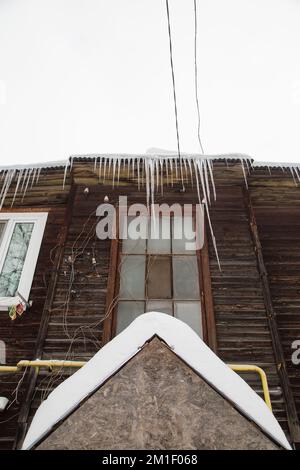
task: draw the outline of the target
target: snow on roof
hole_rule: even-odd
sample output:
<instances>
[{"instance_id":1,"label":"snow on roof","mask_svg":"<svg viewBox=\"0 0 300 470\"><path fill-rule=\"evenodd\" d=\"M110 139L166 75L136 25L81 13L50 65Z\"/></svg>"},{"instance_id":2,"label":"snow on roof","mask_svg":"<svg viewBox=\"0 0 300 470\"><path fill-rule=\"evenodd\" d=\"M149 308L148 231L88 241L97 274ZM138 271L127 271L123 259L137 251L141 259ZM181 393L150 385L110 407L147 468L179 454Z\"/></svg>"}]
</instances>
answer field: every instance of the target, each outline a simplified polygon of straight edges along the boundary
<instances>
[{"instance_id":1,"label":"snow on roof","mask_svg":"<svg viewBox=\"0 0 300 470\"><path fill-rule=\"evenodd\" d=\"M239 375L234 372L222 361L212 351L188 325L177 319L166 314L152 312L141 315L122 332L107 344L84 366L58 386L40 406L37 411L23 443L22 449L27 450L39 443L51 430L58 423L70 414L79 404L125 364L131 358L137 354L145 343L155 335L159 337L183 360L221 394L231 402L246 416L254 422L268 435L283 448L287 449L291 448L278 422L266 404Z\"/></svg>"},{"instance_id":2,"label":"snow on roof","mask_svg":"<svg viewBox=\"0 0 300 470\"><path fill-rule=\"evenodd\" d=\"M19 164L11 165L6 165L0 166L0 172L10 170L34 169L36 168L39 169L52 168L61 167L65 167L66 164L68 160L59 160L57 161L40 162L34 163Z\"/></svg>"},{"instance_id":3,"label":"snow on roof","mask_svg":"<svg viewBox=\"0 0 300 470\"><path fill-rule=\"evenodd\" d=\"M78 160L94 160L102 158L115 159L135 159L139 158L150 159L156 158L160 159L177 158L178 152L165 150L157 148L149 148L145 154L131 154L123 153L113 154L109 153L105 154L99 154L95 153L91 154L81 154L73 155L68 158L63 160L34 163L7 165L0 165L0 172L10 170L32 169L37 168L39 169L72 166L72 162ZM300 168L300 163L294 162L260 162L254 160L254 158L246 154L240 153L232 153L208 155L187 153L182 152L181 155L184 158L196 158L213 161L222 160L250 161L252 167L287 168Z\"/></svg>"},{"instance_id":4,"label":"snow on roof","mask_svg":"<svg viewBox=\"0 0 300 470\"><path fill-rule=\"evenodd\" d=\"M125 153L113 154L109 153L103 154L84 154L72 155L68 158L63 160L43 162L8 165L0 165L0 172L4 172L10 170L22 170L38 168L39 169L72 166L73 161L80 160L97 160L101 158L114 159L136 159L140 158L147 159L153 159L157 158L162 159L173 159L178 157L178 152L162 151L159 149L150 149L150 151L145 154L129 154ZM199 154L193 154L181 153L182 158L197 158L205 160L235 160L239 161L243 160L252 161L253 159L247 155L238 153L228 154L205 155Z\"/></svg>"},{"instance_id":5,"label":"snow on roof","mask_svg":"<svg viewBox=\"0 0 300 470\"><path fill-rule=\"evenodd\" d=\"M271 168L283 168L281 169L288 168L298 168L300 167L300 163L294 162L255 162L254 160L253 165L254 167L261 168L259 167L264 168L266 167Z\"/></svg>"}]
</instances>

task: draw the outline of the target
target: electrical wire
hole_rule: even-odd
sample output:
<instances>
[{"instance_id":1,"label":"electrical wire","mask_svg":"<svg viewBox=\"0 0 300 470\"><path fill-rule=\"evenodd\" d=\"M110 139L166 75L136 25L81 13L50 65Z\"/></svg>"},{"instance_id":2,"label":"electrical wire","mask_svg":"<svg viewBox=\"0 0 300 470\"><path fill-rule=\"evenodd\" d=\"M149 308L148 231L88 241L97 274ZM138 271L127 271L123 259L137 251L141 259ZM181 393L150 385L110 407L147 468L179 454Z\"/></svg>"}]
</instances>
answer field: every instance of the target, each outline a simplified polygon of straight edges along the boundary
<instances>
[{"instance_id":1,"label":"electrical wire","mask_svg":"<svg viewBox=\"0 0 300 470\"><path fill-rule=\"evenodd\" d=\"M197 55L197 35L198 31L197 22L197 0L194 0L194 63L195 85L195 93L197 112L198 121L197 130L198 139L200 147L202 154L204 154L204 151L201 139L201 135L200 131L201 127L201 122L200 111L198 93L198 76Z\"/></svg>"},{"instance_id":2,"label":"electrical wire","mask_svg":"<svg viewBox=\"0 0 300 470\"><path fill-rule=\"evenodd\" d=\"M166 7L168 26L169 45L170 61L172 78L173 92L174 108L175 116L176 130L177 144L177 148L179 160L181 160L180 142L179 135L178 115L177 106L176 90L175 81L174 67L173 60L173 52L172 39L171 30L170 19L169 4L168 0L166 0ZM180 164L181 172L181 174L182 186L184 190L184 185L182 167Z\"/></svg>"}]
</instances>

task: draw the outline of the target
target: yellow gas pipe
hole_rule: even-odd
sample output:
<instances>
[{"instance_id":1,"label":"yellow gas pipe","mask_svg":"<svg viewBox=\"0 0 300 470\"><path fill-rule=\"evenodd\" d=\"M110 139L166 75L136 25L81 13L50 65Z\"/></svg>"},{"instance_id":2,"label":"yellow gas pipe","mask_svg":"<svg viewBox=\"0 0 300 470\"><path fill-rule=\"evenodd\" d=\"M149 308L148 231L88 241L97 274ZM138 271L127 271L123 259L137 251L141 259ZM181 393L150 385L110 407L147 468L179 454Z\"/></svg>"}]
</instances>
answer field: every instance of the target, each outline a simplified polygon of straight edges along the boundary
<instances>
[{"instance_id":1,"label":"yellow gas pipe","mask_svg":"<svg viewBox=\"0 0 300 470\"><path fill-rule=\"evenodd\" d=\"M252 365L228 364L229 367L236 372L254 372L258 374L260 378L262 385L264 397L264 399L267 405L270 409L272 411L271 399L270 398L269 390L266 373L265 373L263 369L255 365Z\"/></svg>"},{"instance_id":2,"label":"yellow gas pipe","mask_svg":"<svg viewBox=\"0 0 300 470\"><path fill-rule=\"evenodd\" d=\"M74 361L52 360L20 360L16 366L0 366L0 373L15 373L20 372L22 368L32 367L37 368L44 367L50 369L57 367L58 368L79 368L85 365L87 363L84 361ZM250 365L228 364L229 367L236 372L254 372L258 374L260 378L262 384L264 399L267 405L272 412L272 407L270 397L267 379L267 377L263 369L255 365Z\"/></svg>"}]
</instances>

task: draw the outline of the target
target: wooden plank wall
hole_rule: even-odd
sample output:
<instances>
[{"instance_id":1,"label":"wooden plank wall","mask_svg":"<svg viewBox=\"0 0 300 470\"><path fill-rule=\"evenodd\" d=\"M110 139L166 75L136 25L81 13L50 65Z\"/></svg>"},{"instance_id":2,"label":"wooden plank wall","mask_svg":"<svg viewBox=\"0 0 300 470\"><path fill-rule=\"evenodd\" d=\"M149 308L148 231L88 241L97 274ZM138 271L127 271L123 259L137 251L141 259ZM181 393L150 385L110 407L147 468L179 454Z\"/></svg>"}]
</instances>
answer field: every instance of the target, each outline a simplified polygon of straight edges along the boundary
<instances>
[{"instance_id":1,"label":"wooden plank wall","mask_svg":"<svg viewBox=\"0 0 300 470\"><path fill-rule=\"evenodd\" d=\"M30 297L33 301L32 307L21 318L11 321L6 311L0 312L0 337L6 344L7 355L6 360L7 364L15 364L21 359L34 357L37 333L40 325L40 321L47 290L47 286L53 267L50 257L57 243L60 228L63 224L65 216L65 208L69 187L69 181L64 191L62 189L61 169L42 171L38 184L28 190L23 202L21 195L17 198L14 207L10 208L12 195L14 191L13 186L10 191L6 200L4 210L10 211L16 208L26 210L33 209L44 210L49 212L42 245L39 256L35 273ZM7 449L12 448L16 431L18 414L26 386L27 376L18 392L18 400L12 404L8 410L0 414L0 449ZM0 376L0 395L7 396L11 401L16 397L14 392L23 374L8 374Z\"/></svg>"},{"instance_id":2,"label":"wooden plank wall","mask_svg":"<svg viewBox=\"0 0 300 470\"><path fill-rule=\"evenodd\" d=\"M288 431L285 406L275 363L270 333L267 320L260 278L258 273L256 257L249 227L249 220L243 196L244 183L241 179L234 184L232 178L226 179L226 170L220 166L214 169L217 193L217 199L210 211L219 253L222 272L218 268L213 247L210 242L210 263L219 355L227 363L253 363L263 368L267 374L268 378L273 409L274 413L284 430ZM253 375L243 374L243 378L261 395L262 390L259 381Z\"/></svg>"},{"instance_id":3,"label":"wooden plank wall","mask_svg":"<svg viewBox=\"0 0 300 470\"><path fill-rule=\"evenodd\" d=\"M210 237L208 242L219 355L225 362L255 363L264 368L268 376L274 413L286 432L287 422L284 401L276 368L263 298L262 291L243 193L245 185L240 164L219 162L213 165L217 191L217 201L213 203L210 211L223 271L219 271ZM112 203L116 202L119 194L129 196L129 202L145 202L145 189L138 193L136 184L121 175L120 185L113 190L109 179L104 186L93 173L93 165L77 162L74 166L73 173L76 192L69 231L67 238L50 316L48 329L43 350L43 357L59 359L70 358L81 360L90 359L101 346L102 322L105 312L110 245L110 241L101 241L95 238L95 210L107 194ZM280 232L265 231L258 213L267 268L271 268L268 252L272 258L274 250L281 252L285 273L276 277L276 262L274 262L274 281L283 283L288 279L287 287L277 291L278 284L271 286L275 304L277 295L279 304L288 311L293 306L293 313L285 313L284 321L280 323L281 333L290 331L291 323L297 335L297 312L300 296L292 281L299 275L297 269L293 270L285 257L287 240L284 226ZM59 225L65 223L62 219L70 186L66 186L63 197L50 186L34 201L28 200L34 207L51 202L58 216L53 215L48 243L44 242L34 282L39 286L34 296L40 299L39 313L47 291L40 286L44 260L49 254L50 245L55 246L54 230L58 231ZM8 362L15 363L18 358L32 358L39 320L36 312L36 326L32 329L33 314L23 318L17 328L7 318L0 321L6 323L5 338L13 347ZM30 412L30 419L43 398L72 371L64 370L55 375L45 371L39 374ZM162 195L157 195L157 202L173 203L177 201L183 203L197 203L196 189L187 184L185 193L181 192L181 185L176 183ZM0 426L0 437L5 438L1 445L6 448L11 445L17 422L12 420ZM261 195L255 189L255 179L251 180L249 188L257 211ZM261 386L257 378L252 375L245 375L246 380L261 394ZM16 385L18 378L10 376L11 383L1 393L9 393ZM293 385L295 394L299 397L299 378L296 373ZM272 201L273 190L266 185L266 201ZM28 334L26 344L31 346L25 350L23 338L26 326ZM297 253L298 243L293 249L295 267ZM83 195L86 185L90 188L88 196ZM282 336L287 348L290 338ZM292 236L299 244L295 229ZM74 253L78 254L76 262L72 262ZM96 267L92 262L96 258ZM74 282L69 283L73 275ZM279 233L280 242L276 240Z\"/></svg>"},{"instance_id":4,"label":"wooden plank wall","mask_svg":"<svg viewBox=\"0 0 300 470\"><path fill-rule=\"evenodd\" d=\"M288 171L283 173L281 169L272 169L270 176L264 168L253 172L249 181L251 198L254 206L265 263L267 271L272 298L289 378L300 421L300 367L291 362L293 340L300 339L300 188L293 181Z\"/></svg>"},{"instance_id":5,"label":"wooden plank wall","mask_svg":"<svg viewBox=\"0 0 300 470\"><path fill-rule=\"evenodd\" d=\"M64 250L63 260L59 270L59 274L53 303L51 308L48 328L43 350L43 359L57 359L88 360L101 348L102 322L105 312L110 246L110 240L101 241L96 237L95 228L96 220L95 211L100 202L98 186L91 186L88 198L84 194L85 186L76 186L74 203L69 230ZM51 374L45 370L40 372L38 378L31 406L29 420L30 421L41 402L55 387L69 375L73 373L74 369L57 369ZM96 264L92 264L94 257ZM72 262L75 256L77 261Z\"/></svg>"}]
</instances>

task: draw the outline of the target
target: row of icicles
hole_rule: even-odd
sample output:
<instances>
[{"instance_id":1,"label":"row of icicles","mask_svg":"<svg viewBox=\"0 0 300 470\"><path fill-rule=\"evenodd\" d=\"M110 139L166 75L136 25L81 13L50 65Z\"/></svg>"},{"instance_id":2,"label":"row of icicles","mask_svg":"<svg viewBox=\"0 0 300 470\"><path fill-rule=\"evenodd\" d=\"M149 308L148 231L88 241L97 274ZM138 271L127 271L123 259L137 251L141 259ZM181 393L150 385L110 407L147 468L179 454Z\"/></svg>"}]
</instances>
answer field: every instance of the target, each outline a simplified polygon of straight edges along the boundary
<instances>
[{"instance_id":1,"label":"row of icicles","mask_svg":"<svg viewBox=\"0 0 300 470\"><path fill-rule=\"evenodd\" d=\"M87 163L92 163L94 171L99 176L99 182L104 184L106 179L112 181L113 188L119 183L121 171L123 170L122 178L127 173L127 179L136 182L139 190L143 188L146 192L147 207L155 203L155 194L160 191L163 195L164 185L173 186L174 182L181 181L183 192L185 188L185 182L189 182L196 187L199 203L204 206L217 259L220 266L217 248L209 213L209 206L212 199L216 200L216 193L213 175L213 168L214 158L202 156L170 156L156 156L152 155L138 156L95 155L87 157ZM21 197L22 202L28 190L38 183L42 168L46 171L47 167L41 165L40 167L26 168L11 168L0 171L0 176L2 188L0 194L0 210L3 205L11 186L15 183L15 187L12 198L11 207L13 206L17 197ZM233 157L228 156L228 160L235 160L240 161L246 185L247 187L247 173L252 165L251 159L246 156ZM75 157L71 157L65 165L62 187L64 189L68 173L71 171ZM291 165L289 168L295 182L300 182L299 167Z\"/></svg>"}]
</instances>

